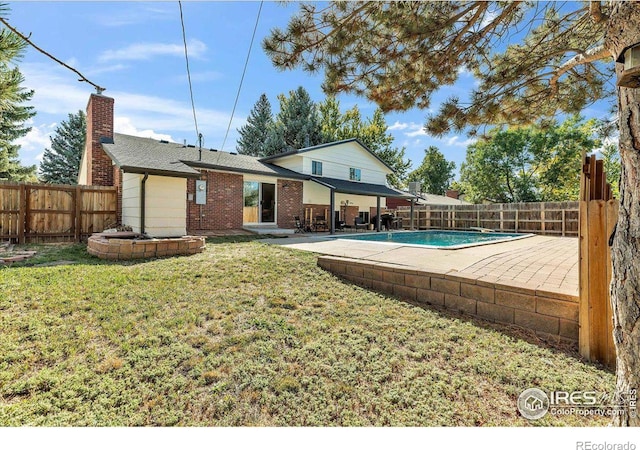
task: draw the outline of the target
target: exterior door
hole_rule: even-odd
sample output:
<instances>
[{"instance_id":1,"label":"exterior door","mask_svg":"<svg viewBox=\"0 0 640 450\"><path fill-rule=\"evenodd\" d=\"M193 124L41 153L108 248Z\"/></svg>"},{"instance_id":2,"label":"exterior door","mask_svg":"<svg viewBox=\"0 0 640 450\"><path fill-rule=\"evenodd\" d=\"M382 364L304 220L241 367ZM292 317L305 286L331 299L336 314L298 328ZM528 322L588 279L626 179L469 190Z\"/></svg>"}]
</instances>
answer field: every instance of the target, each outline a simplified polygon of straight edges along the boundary
<instances>
[{"instance_id":1,"label":"exterior door","mask_svg":"<svg viewBox=\"0 0 640 450\"><path fill-rule=\"evenodd\" d=\"M247 224L264 223L274 223L276 215L275 211L276 207L276 185L271 183L262 183L250 181L245 181L243 187L244 206L243 209L243 223Z\"/></svg>"},{"instance_id":2,"label":"exterior door","mask_svg":"<svg viewBox=\"0 0 640 450\"><path fill-rule=\"evenodd\" d=\"M275 184L265 183L261 183L261 197L260 201L261 213L261 223L275 223Z\"/></svg>"}]
</instances>

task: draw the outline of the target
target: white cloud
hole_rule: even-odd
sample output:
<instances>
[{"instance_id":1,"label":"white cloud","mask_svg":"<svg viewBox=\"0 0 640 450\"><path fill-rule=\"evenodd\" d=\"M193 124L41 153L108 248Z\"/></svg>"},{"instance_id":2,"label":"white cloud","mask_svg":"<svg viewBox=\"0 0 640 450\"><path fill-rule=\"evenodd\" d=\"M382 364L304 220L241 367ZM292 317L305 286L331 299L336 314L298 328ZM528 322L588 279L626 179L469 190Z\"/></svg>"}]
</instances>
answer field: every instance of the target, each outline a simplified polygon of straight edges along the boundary
<instances>
[{"instance_id":1,"label":"white cloud","mask_svg":"<svg viewBox=\"0 0 640 450\"><path fill-rule=\"evenodd\" d=\"M388 127L389 130L403 130L407 128L409 125L407 124L409 123L396 121L394 124Z\"/></svg>"},{"instance_id":2,"label":"white cloud","mask_svg":"<svg viewBox=\"0 0 640 450\"><path fill-rule=\"evenodd\" d=\"M49 137L53 135L56 124L42 124L38 126L32 126L32 129L24 136L16 140L15 142L20 145L23 152L28 152L41 151L45 148L50 146L50 141Z\"/></svg>"},{"instance_id":3,"label":"white cloud","mask_svg":"<svg viewBox=\"0 0 640 450\"><path fill-rule=\"evenodd\" d=\"M442 140L445 142L447 146L452 147L459 147L466 148L477 141L477 139L467 139L463 141L460 140L460 136L453 136Z\"/></svg>"},{"instance_id":4,"label":"white cloud","mask_svg":"<svg viewBox=\"0 0 640 450\"><path fill-rule=\"evenodd\" d=\"M142 130L138 130L132 123L130 118L126 117L114 117L114 130L115 132L134 136L151 138L158 140L166 140L171 142L175 142L169 134L165 134L157 133L150 129Z\"/></svg>"},{"instance_id":5,"label":"white cloud","mask_svg":"<svg viewBox=\"0 0 640 450\"><path fill-rule=\"evenodd\" d=\"M170 7L164 8L154 5L146 5L121 3L129 8L123 7L118 14L112 14L107 16L100 15L93 18L100 25L110 27L117 27L135 25L151 22L156 22L160 20L170 20L175 18L175 9Z\"/></svg>"},{"instance_id":6,"label":"white cloud","mask_svg":"<svg viewBox=\"0 0 640 450\"><path fill-rule=\"evenodd\" d=\"M401 122L397 121L387 129L394 131L394 130L405 131L401 134L408 137L424 136L428 135L423 126L424 125L413 122Z\"/></svg>"},{"instance_id":7,"label":"white cloud","mask_svg":"<svg viewBox=\"0 0 640 450\"><path fill-rule=\"evenodd\" d=\"M136 43L120 49L104 51L97 59L101 62L131 60L148 60L158 56L184 56L184 44L148 43ZM187 43L189 57L199 58L206 52L207 48L206 44L201 41L196 39L192 39Z\"/></svg>"},{"instance_id":8,"label":"white cloud","mask_svg":"<svg viewBox=\"0 0 640 450\"><path fill-rule=\"evenodd\" d=\"M120 91L110 91L107 84L105 94L115 99L115 120L114 126L118 132L155 137L159 139L170 137L180 143L185 137L192 143L197 142L191 105L188 99L177 100L164 97L152 96ZM39 128L44 120L49 122L66 119L69 112L85 111L89 97L94 90L89 84L77 82L74 74L62 68L51 68L51 65L29 63L20 67L25 77L25 87L36 90L31 103L39 114L35 118ZM230 118L230 112L198 107L197 101L196 108L199 130L204 136L205 146L214 148L221 146ZM245 117L238 113L232 122L225 148L234 148L237 137L237 129L245 123ZM48 144L46 140L46 145L38 147L42 150Z\"/></svg>"},{"instance_id":9,"label":"white cloud","mask_svg":"<svg viewBox=\"0 0 640 450\"><path fill-rule=\"evenodd\" d=\"M53 135L57 123L34 125L31 122L32 127L31 131L24 136L16 140L15 143L21 146L19 153L22 164L27 166L35 164L39 164L42 159L44 149L50 147L50 141L49 137Z\"/></svg>"}]
</instances>

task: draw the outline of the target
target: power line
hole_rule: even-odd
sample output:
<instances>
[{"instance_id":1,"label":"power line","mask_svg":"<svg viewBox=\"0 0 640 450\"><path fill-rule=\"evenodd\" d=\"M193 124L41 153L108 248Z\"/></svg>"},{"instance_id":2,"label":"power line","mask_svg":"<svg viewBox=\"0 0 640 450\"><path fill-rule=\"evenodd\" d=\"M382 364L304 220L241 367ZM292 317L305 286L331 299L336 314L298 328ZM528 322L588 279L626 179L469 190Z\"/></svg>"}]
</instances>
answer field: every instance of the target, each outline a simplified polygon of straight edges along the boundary
<instances>
[{"instance_id":1,"label":"power line","mask_svg":"<svg viewBox=\"0 0 640 450\"><path fill-rule=\"evenodd\" d=\"M28 44L38 51L61 65L77 74L80 77L78 81L85 82L95 87L98 94L101 94L105 89L89 80L76 69L70 66L49 53L38 46L30 40L31 33L29 36L26 36L10 25L6 19L0 17L0 22L6 26L10 30L15 34L21 38Z\"/></svg>"},{"instance_id":2,"label":"power line","mask_svg":"<svg viewBox=\"0 0 640 450\"><path fill-rule=\"evenodd\" d=\"M230 119L221 148L222 151L226 142L231 125L235 112L239 97L242 87L250 56L252 48L258 25L263 5L263 1L261 1L254 28L250 44L245 62L244 67L239 86L232 111Z\"/></svg>"},{"instance_id":3,"label":"power line","mask_svg":"<svg viewBox=\"0 0 640 450\"><path fill-rule=\"evenodd\" d=\"M189 61L188 54L186 36L181 1L178 1L180 12L180 18L181 22L183 39L186 64L191 103L196 133L196 136L199 142L201 142L201 137L199 132L196 114L192 85L190 73Z\"/></svg>"}]
</instances>

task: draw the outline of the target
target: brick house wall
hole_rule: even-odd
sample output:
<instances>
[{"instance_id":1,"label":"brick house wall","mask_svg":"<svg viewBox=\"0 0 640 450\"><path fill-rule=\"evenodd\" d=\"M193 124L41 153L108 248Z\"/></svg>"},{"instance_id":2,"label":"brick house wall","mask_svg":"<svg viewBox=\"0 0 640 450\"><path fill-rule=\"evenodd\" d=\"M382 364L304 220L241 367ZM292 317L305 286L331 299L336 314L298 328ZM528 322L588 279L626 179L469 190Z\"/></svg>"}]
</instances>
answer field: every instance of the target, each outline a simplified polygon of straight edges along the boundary
<instances>
[{"instance_id":1,"label":"brick house wall","mask_svg":"<svg viewBox=\"0 0 640 450\"><path fill-rule=\"evenodd\" d=\"M187 229L189 233L201 231L242 229L243 225L243 174L203 171L202 179L207 181L207 202L203 205L195 204L195 180L191 179L187 180L187 193L193 195L193 200L187 201Z\"/></svg>"},{"instance_id":2,"label":"brick house wall","mask_svg":"<svg viewBox=\"0 0 640 450\"><path fill-rule=\"evenodd\" d=\"M295 228L295 223L294 216L298 216L303 217L303 183L299 181L282 180L278 179L277 184L277 225L281 228Z\"/></svg>"},{"instance_id":3,"label":"brick house wall","mask_svg":"<svg viewBox=\"0 0 640 450\"><path fill-rule=\"evenodd\" d=\"M112 161L103 150L101 146L101 138L113 139L114 117L114 99L96 94L91 94L87 107L87 115L86 119L87 127L87 137L86 141L88 161L87 182L88 185L108 186L114 186L114 171L112 167Z\"/></svg>"}]
</instances>

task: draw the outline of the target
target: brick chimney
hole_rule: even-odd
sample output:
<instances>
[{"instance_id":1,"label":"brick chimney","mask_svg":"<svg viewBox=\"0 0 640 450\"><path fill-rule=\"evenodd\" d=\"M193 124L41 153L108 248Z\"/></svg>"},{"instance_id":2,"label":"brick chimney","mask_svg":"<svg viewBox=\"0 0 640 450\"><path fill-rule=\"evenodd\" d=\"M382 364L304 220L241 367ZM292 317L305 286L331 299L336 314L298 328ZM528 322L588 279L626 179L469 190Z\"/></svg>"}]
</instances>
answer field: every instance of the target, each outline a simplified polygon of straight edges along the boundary
<instances>
[{"instance_id":1,"label":"brick chimney","mask_svg":"<svg viewBox=\"0 0 640 450\"><path fill-rule=\"evenodd\" d=\"M459 197L459 191L457 190L446 190L445 195L447 197L453 198L454 199L458 199Z\"/></svg>"},{"instance_id":2,"label":"brick chimney","mask_svg":"<svg viewBox=\"0 0 640 450\"><path fill-rule=\"evenodd\" d=\"M114 99L98 94L91 94L87 107L86 119L87 123L86 131L87 181L87 185L114 186L114 169L111 160L101 147L101 140L107 139L113 141L114 113Z\"/></svg>"}]
</instances>

